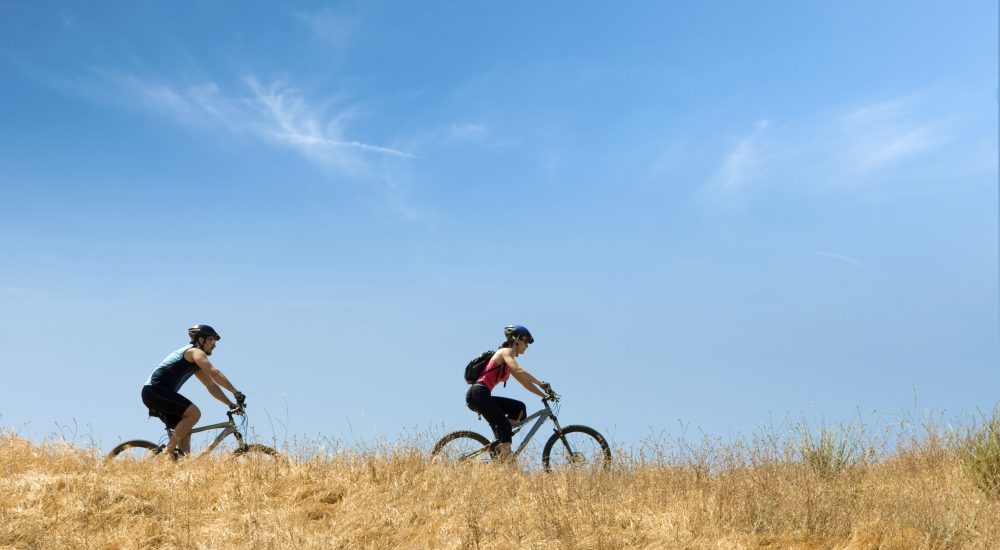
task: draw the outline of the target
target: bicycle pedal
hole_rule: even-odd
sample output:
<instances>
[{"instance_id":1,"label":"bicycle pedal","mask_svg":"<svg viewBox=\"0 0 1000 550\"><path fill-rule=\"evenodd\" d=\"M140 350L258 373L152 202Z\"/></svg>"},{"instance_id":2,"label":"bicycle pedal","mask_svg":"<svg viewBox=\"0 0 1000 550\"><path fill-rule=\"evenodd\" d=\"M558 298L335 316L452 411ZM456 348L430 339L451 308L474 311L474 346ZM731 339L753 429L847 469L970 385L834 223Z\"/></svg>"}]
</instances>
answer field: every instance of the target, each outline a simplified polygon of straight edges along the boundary
<instances>
[{"instance_id":1,"label":"bicycle pedal","mask_svg":"<svg viewBox=\"0 0 1000 550\"><path fill-rule=\"evenodd\" d=\"M186 453L182 450L176 447L169 456L172 461L177 461L186 456ZM163 453L165 450L165 446L161 446L158 453Z\"/></svg>"}]
</instances>

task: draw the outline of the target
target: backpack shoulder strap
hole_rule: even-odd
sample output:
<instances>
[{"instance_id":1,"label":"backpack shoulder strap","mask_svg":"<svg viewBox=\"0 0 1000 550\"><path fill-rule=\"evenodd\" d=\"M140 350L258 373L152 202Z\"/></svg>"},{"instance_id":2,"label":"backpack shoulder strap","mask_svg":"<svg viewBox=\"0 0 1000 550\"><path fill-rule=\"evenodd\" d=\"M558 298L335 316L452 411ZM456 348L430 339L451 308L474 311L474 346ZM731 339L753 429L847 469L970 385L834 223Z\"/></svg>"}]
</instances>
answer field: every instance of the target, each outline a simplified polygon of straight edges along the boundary
<instances>
[{"instance_id":1,"label":"backpack shoulder strap","mask_svg":"<svg viewBox=\"0 0 1000 550\"><path fill-rule=\"evenodd\" d=\"M503 376L503 370L507 368L506 362L498 364L494 364L493 369L488 368L483 371L480 375L481 376L490 370L497 369L500 369L500 375ZM506 387L506 379L503 383L504 387ZM487 366L492 358L487 360ZM496 354L496 351L491 352Z\"/></svg>"}]
</instances>

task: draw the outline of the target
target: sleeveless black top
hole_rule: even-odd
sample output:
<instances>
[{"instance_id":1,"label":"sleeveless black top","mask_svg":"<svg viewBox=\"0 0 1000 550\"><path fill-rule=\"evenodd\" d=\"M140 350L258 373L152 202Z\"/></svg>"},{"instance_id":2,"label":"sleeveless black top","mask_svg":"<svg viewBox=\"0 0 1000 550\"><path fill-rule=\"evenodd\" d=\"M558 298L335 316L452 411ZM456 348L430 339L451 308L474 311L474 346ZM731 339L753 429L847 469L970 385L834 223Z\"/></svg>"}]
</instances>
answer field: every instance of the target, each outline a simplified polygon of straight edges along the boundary
<instances>
[{"instance_id":1,"label":"sleeveless black top","mask_svg":"<svg viewBox=\"0 0 1000 550\"><path fill-rule=\"evenodd\" d=\"M148 378L145 385L168 389L176 393L180 388L200 367L184 358L184 353L194 346L190 344L173 352L165 358Z\"/></svg>"}]
</instances>

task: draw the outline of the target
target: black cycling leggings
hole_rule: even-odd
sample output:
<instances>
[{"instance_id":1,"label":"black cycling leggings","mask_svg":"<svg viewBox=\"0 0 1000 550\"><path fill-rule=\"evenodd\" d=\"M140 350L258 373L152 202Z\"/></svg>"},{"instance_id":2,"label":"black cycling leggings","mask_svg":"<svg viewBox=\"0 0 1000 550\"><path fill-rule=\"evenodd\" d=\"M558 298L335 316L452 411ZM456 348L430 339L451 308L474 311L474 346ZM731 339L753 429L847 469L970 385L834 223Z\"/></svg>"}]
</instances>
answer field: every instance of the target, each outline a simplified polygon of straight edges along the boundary
<instances>
[{"instance_id":1,"label":"black cycling leggings","mask_svg":"<svg viewBox=\"0 0 1000 550\"><path fill-rule=\"evenodd\" d=\"M523 402L508 398L492 396L490 390L484 385L476 382L468 391L466 397L467 406L472 410L480 414L490 425L496 438L502 443L512 443L512 427L507 419L522 419L526 412L526 407Z\"/></svg>"}]
</instances>

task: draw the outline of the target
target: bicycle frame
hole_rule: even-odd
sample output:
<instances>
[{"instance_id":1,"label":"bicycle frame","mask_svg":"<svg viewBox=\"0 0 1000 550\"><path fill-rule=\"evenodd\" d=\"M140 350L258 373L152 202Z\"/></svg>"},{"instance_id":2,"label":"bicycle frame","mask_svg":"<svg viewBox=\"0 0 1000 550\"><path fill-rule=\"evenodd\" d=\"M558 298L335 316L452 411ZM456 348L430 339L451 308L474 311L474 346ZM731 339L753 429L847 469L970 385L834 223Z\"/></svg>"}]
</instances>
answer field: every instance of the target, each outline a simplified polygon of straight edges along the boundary
<instances>
[{"instance_id":1,"label":"bicycle frame","mask_svg":"<svg viewBox=\"0 0 1000 550\"><path fill-rule=\"evenodd\" d=\"M197 459L213 451L224 439L230 435L234 435L239 447L245 446L242 433L238 429L234 420L232 412L227 412L228 421L220 423L193 428L189 434L193 434L221 428L223 430L204 451L199 454ZM173 436L173 429L167 429L168 438Z\"/></svg>"},{"instance_id":2,"label":"bicycle frame","mask_svg":"<svg viewBox=\"0 0 1000 550\"><path fill-rule=\"evenodd\" d=\"M512 435L516 435L527 424L533 419L538 418L513 454L516 457L525 449L527 445L541 426L546 420L551 418L555 426L556 432L561 432L562 429L558 422L557 418L550 408L548 398L542 400L545 408L534 413L522 420L517 424L512 427Z\"/></svg>"},{"instance_id":3,"label":"bicycle frame","mask_svg":"<svg viewBox=\"0 0 1000 550\"><path fill-rule=\"evenodd\" d=\"M511 425L511 435L523 434L522 440L514 451L509 451L510 443L501 445L496 437L492 441L476 431L460 430L446 434L435 443L431 455L437 462L458 463L469 461L484 463L498 459L505 460L514 459L523 453L545 421L551 419L553 423L553 433L547 437L541 452L542 466L547 471L551 471L554 458L556 465L566 463L608 468L612 460L611 448L604 437L591 427L583 425L569 425L564 428L557 419L558 407L552 407L551 403L560 401L559 397L546 387L546 397L542 398L543 407L526 418L513 422L508 421Z\"/></svg>"}]
</instances>

